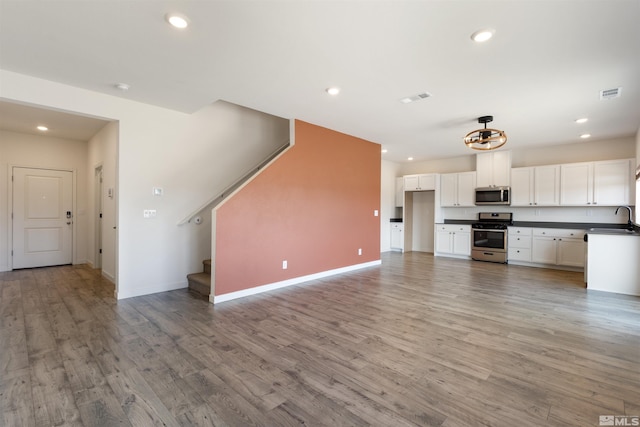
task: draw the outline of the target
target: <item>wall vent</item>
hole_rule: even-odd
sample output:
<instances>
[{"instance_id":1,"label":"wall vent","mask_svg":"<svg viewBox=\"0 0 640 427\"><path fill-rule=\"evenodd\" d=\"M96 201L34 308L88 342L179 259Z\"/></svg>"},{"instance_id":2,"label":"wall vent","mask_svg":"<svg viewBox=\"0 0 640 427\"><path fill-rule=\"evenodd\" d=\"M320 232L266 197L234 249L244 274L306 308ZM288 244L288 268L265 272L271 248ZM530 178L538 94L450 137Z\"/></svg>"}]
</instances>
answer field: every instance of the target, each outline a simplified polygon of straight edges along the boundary
<instances>
[{"instance_id":1,"label":"wall vent","mask_svg":"<svg viewBox=\"0 0 640 427\"><path fill-rule=\"evenodd\" d=\"M622 87L618 87L618 88L609 89L600 91L600 100L606 100L620 97L621 93Z\"/></svg>"},{"instance_id":2,"label":"wall vent","mask_svg":"<svg viewBox=\"0 0 640 427\"><path fill-rule=\"evenodd\" d=\"M424 93L420 93L413 96L402 98L400 101L405 104L417 101L428 98L432 96L431 94L427 92L422 92Z\"/></svg>"}]
</instances>

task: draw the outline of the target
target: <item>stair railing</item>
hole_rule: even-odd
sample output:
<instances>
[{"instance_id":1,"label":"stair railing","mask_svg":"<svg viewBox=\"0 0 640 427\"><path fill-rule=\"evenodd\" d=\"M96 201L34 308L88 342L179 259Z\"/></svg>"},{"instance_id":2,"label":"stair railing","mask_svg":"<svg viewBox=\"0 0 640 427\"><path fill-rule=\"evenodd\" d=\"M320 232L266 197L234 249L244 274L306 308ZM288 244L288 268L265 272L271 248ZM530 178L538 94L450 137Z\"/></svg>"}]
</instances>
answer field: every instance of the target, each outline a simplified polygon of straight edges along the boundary
<instances>
[{"instance_id":1,"label":"stair railing","mask_svg":"<svg viewBox=\"0 0 640 427\"><path fill-rule=\"evenodd\" d=\"M264 160L254 167L241 176L242 177L211 198L195 210L178 222L178 225L183 225L192 221L198 214L206 209L210 209L222 202L225 198L258 172L262 169L281 153L290 146L290 142L288 139L283 145L279 147Z\"/></svg>"}]
</instances>

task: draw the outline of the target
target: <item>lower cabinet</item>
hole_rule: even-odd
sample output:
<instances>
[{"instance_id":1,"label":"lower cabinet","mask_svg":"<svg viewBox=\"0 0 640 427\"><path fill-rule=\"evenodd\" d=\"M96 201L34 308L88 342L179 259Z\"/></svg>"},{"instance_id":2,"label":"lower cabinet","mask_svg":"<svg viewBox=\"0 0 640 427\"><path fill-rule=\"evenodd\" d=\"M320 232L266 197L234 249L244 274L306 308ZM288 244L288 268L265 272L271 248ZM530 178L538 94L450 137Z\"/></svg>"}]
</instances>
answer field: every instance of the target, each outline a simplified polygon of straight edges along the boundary
<instances>
[{"instance_id":1,"label":"lower cabinet","mask_svg":"<svg viewBox=\"0 0 640 427\"><path fill-rule=\"evenodd\" d=\"M585 253L584 230L555 229L533 229L531 260L534 263L584 268Z\"/></svg>"},{"instance_id":2,"label":"lower cabinet","mask_svg":"<svg viewBox=\"0 0 640 427\"><path fill-rule=\"evenodd\" d=\"M521 262L539 264L546 266L558 266L584 268L585 253L584 230L570 229L554 229L519 227L509 227L508 234L508 261L515 263Z\"/></svg>"},{"instance_id":3,"label":"lower cabinet","mask_svg":"<svg viewBox=\"0 0 640 427\"><path fill-rule=\"evenodd\" d=\"M439 255L451 255L469 257L471 254L471 229L470 225L436 224L435 241L435 253Z\"/></svg>"},{"instance_id":4,"label":"lower cabinet","mask_svg":"<svg viewBox=\"0 0 640 427\"><path fill-rule=\"evenodd\" d=\"M390 245L392 250L399 250L404 253L404 223L391 223L391 238Z\"/></svg>"},{"instance_id":5,"label":"lower cabinet","mask_svg":"<svg viewBox=\"0 0 640 427\"><path fill-rule=\"evenodd\" d=\"M509 227L508 231L507 246L508 252L507 261L512 261L531 262L532 228L518 227Z\"/></svg>"}]
</instances>

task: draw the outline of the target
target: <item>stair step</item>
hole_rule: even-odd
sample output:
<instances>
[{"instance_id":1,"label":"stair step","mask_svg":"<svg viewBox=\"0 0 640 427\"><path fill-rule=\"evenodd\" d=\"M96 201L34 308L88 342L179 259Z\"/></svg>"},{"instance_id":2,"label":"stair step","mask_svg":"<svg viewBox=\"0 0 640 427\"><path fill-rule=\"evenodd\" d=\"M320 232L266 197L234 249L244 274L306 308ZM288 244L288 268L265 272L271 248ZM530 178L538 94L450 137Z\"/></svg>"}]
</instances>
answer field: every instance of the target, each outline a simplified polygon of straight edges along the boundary
<instances>
[{"instance_id":1,"label":"stair step","mask_svg":"<svg viewBox=\"0 0 640 427\"><path fill-rule=\"evenodd\" d=\"M200 296L208 298L210 294L211 284L211 274L202 272L204 273L195 273L187 275L188 282L188 286L189 290L196 293Z\"/></svg>"},{"instance_id":2,"label":"stair step","mask_svg":"<svg viewBox=\"0 0 640 427\"><path fill-rule=\"evenodd\" d=\"M211 272L211 259L203 260L204 272L210 274Z\"/></svg>"}]
</instances>

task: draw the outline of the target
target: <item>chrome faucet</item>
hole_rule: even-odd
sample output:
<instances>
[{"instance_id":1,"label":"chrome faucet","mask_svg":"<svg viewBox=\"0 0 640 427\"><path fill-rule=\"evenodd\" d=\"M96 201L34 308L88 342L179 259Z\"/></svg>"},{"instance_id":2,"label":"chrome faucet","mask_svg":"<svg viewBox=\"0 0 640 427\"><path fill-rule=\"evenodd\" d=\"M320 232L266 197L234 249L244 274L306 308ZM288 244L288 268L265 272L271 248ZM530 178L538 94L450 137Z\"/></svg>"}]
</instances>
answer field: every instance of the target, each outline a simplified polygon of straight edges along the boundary
<instances>
[{"instance_id":1,"label":"chrome faucet","mask_svg":"<svg viewBox=\"0 0 640 427\"><path fill-rule=\"evenodd\" d=\"M617 215L620 209L623 208L627 209L628 211L628 225L631 229L634 225L634 224L631 219L632 217L632 211L630 207L628 206L620 206L616 209L615 214Z\"/></svg>"}]
</instances>

